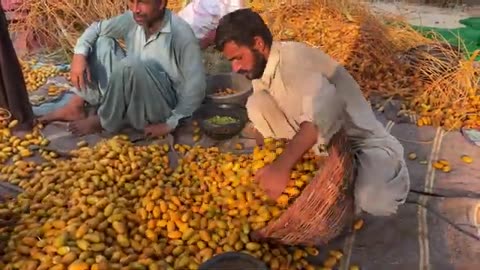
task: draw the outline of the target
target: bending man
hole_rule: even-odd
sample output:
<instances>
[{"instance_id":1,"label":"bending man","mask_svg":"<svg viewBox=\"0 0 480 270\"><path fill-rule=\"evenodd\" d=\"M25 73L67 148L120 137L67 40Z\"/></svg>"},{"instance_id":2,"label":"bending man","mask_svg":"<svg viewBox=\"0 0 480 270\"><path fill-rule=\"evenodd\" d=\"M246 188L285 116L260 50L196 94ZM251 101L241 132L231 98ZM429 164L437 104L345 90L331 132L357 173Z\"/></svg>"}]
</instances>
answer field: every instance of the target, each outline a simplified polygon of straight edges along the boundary
<instances>
[{"instance_id":1,"label":"bending man","mask_svg":"<svg viewBox=\"0 0 480 270\"><path fill-rule=\"evenodd\" d=\"M130 11L116 17L92 24L78 40L71 68L71 79L77 95L64 107L41 118L42 122L57 121L71 121L70 129L74 134L83 135L104 129L110 132L116 132L128 126L145 131L146 135L159 136L164 135L174 130L180 119L191 115L198 107L204 99L206 82L200 47L189 25L166 8L166 0L131 0L129 4ZM98 107L97 114L87 117L84 108L85 102ZM117 39L123 39L126 44L126 52L117 44Z\"/></svg>"},{"instance_id":2,"label":"bending man","mask_svg":"<svg viewBox=\"0 0 480 270\"><path fill-rule=\"evenodd\" d=\"M228 14L222 18L216 32L216 45L231 62L233 70L244 74L253 81L254 92L247 102L248 115L256 129L263 137L284 138L291 140L286 149L275 162L259 171L256 176L260 184L268 195L275 199L283 192L290 177L290 172L298 160L310 149L319 149L315 145L328 144L333 135L343 127L353 145L358 164L355 192L357 211L363 210L374 215L390 215L396 212L399 205L405 201L409 188L409 176L404 158L403 147L378 121L356 82L346 69L320 50L295 42L272 42L272 34L260 16L249 9L243 9Z\"/></svg>"}]
</instances>

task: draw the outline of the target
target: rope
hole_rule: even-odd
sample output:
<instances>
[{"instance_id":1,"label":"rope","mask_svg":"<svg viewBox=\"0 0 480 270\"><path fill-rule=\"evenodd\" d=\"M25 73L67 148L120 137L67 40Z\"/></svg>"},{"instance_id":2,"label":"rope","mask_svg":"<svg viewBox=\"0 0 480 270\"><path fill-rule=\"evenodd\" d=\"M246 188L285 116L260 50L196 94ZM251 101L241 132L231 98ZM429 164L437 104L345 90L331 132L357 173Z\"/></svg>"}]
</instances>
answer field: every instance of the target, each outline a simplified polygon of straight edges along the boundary
<instances>
[{"instance_id":1,"label":"rope","mask_svg":"<svg viewBox=\"0 0 480 270\"><path fill-rule=\"evenodd\" d=\"M464 229L437 211L430 207L426 205L421 203L417 200L407 200L406 203L409 204L415 204L420 206L426 209L428 212L433 214L441 220L445 222L451 226L456 230L461 233L475 240L479 241L480 237Z\"/></svg>"},{"instance_id":2,"label":"rope","mask_svg":"<svg viewBox=\"0 0 480 270\"><path fill-rule=\"evenodd\" d=\"M459 226L439 212L435 210L431 207L427 205L422 203L415 199L410 199L405 202L408 204L415 204L425 208L428 212L433 214L437 217L451 226L456 230L465 235L476 240L480 240L480 237L466 230ZM480 194L476 194L454 195L450 195L438 193L433 193L415 190L416 189L410 189L410 192L420 195L441 198L480 198Z\"/></svg>"}]
</instances>

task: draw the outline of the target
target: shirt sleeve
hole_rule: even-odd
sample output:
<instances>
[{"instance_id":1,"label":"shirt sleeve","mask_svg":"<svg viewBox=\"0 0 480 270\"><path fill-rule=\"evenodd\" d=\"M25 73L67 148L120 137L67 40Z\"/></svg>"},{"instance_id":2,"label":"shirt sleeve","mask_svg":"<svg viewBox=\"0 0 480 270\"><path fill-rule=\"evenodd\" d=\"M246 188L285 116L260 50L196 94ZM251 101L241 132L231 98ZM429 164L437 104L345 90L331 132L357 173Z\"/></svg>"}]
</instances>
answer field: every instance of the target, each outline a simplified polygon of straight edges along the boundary
<instances>
[{"instance_id":1,"label":"shirt sleeve","mask_svg":"<svg viewBox=\"0 0 480 270\"><path fill-rule=\"evenodd\" d=\"M171 117L168 118L166 123L173 129L176 128L180 119L191 116L195 110L199 107L205 98L206 82L206 77L203 64L201 51L198 42L194 41L190 41L180 49L178 54L179 62L179 68L182 75L182 81L176 85L177 96L178 102L172 113Z\"/></svg>"},{"instance_id":2,"label":"shirt sleeve","mask_svg":"<svg viewBox=\"0 0 480 270\"><path fill-rule=\"evenodd\" d=\"M316 145L313 150L316 150L323 145L328 145L331 139L340 129L343 124L344 119L343 118L344 104L334 85L329 82L323 75L316 75L318 76L311 85L313 86L303 88L302 92L303 96L302 101L302 113L299 118L299 123L306 122L312 122L318 128L318 137Z\"/></svg>"},{"instance_id":3,"label":"shirt sleeve","mask_svg":"<svg viewBox=\"0 0 480 270\"><path fill-rule=\"evenodd\" d=\"M133 19L133 14L129 11L118 16L105 20L92 23L79 38L74 49L74 53L77 54L88 55L96 41L100 36L104 36L118 39L119 38L125 38L130 30L134 27L136 23Z\"/></svg>"}]
</instances>

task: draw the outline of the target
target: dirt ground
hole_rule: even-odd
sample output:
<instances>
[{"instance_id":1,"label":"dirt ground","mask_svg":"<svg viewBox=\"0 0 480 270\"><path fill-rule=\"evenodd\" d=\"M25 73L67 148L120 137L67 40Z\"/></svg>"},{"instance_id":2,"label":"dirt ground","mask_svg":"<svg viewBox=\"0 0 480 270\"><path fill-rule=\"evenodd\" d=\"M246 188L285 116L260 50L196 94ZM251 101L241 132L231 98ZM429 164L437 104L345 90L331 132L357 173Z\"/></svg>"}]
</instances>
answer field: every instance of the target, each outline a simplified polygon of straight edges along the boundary
<instances>
[{"instance_id":1,"label":"dirt ground","mask_svg":"<svg viewBox=\"0 0 480 270\"><path fill-rule=\"evenodd\" d=\"M476 5L461 5L445 8L438 7L419 4L409 3L405 1L372 1L370 4L375 11L403 16L411 24L422 26L446 28L457 28L462 26L459 22L459 20L470 17L480 16L480 1L477 0L478 4Z\"/></svg>"}]
</instances>

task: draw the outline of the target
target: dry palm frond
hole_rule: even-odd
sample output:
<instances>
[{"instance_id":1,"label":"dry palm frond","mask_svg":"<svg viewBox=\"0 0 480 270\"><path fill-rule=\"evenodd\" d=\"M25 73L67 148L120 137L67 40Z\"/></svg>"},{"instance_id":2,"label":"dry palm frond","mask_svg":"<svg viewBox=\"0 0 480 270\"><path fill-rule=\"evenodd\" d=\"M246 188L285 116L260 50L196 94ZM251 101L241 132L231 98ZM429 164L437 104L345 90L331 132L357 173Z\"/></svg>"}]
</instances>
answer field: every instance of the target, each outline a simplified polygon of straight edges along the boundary
<instances>
[{"instance_id":1,"label":"dry palm frond","mask_svg":"<svg viewBox=\"0 0 480 270\"><path fill-rule=\"evenodd\" d=\"M446 41L439 36L428 39L410 26L400 17L376 15L366 6L358 1L344 0L296 1L296 5L286 1L275 1L257 0L251 5L262 14L277 40L294 40L307 43L320 48L345 66L360 84L365 95L377 94L388 98L401 97L406 102L403 106L405 112L420 114L419 125L441 125L448 129L453 129L480 125L479 68L474 65L474 58L466 59L460 57L464 51L463 43L456 46L446 46Z\"/></svg>"},{"instance_id":2,"label":"dry palm frond","mask_svg":"<svg viewBox=\"0 0 480 270\"><path fill-rule=\"evenodd\" d=\"M17 31L21 32L31 30L36 37L41 42L43 47L50 51L61 49L69 57L78 38L88 25L96 21L112 17L120 14L127 9L127 1L105 0L97 0L93 1L87 0L78 0L74 1L68 0L24 0L20 10L29 10L25 19L12 25L13 31ZM173 10L178 10L184 5L183 1L173 1L168 1L169 7Z\"/></svg>"},{"instance_id":3,"label":"dry palm frond","mask_svg":"<svg viewBox=\"0 0 480 270\"><path fill-rule=\"evenodd\" d=\"M359 1L348 0L252 0L251 7L260 12L270 27L277 40L296 40L320 48L344 65L360 84L366 96L374 94L386 97L402 97L406 101L404 111L420 114L419 125L436 124L451 128L480 125L480 104L478 82L479 67L473 64L473 58L467 59L459 58L459 51L453 47L437 45L446 42L439 37L428 39L409 26L402 18L375 14L364 4ZM61 0L25 0L22 8L30 10L25 20L12 26L18 30L33 29L38 36L44 37L45 45L53 50L61 48L65 55L70 55L78 37L90 23L119 14L127 8L123 1L120 5L116 0L79 1ZM177 11L186 3L181 0L167 2L172 10ZM462 43L455 47L463 49ZM405 62L405 54L410 61Z\"/></svg>"}]
</instances>

